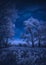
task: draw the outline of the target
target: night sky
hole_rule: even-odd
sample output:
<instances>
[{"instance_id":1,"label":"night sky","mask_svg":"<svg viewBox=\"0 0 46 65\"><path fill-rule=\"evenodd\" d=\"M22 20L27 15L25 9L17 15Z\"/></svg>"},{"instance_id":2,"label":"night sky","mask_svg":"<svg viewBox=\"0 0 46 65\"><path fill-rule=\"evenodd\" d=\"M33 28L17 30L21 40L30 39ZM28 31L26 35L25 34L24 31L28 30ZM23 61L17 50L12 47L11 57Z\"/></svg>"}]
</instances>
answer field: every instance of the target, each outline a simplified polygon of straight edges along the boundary
<instances>
[{"instance_id":1,"label":"night sky","mask_svg":"<svg viewBox=\"0 0 46 65\"><path fill-rule=\"evenodd\" d=\"M0 22L2 18L4 20L4 18L6 18L6 16L8 16L9 20L11 20L11 21L15 22L15 26L16 26L15 32L16 31L15 38L19 38L21 32L23 32L24 24L23 24L23 21L27 20L28 18L32 17L38 19L38 20L43 20L43 21L46 21L46 1L45 0L0 0ZM7 15L6 11L9 12ZM16 15L16 14L18 14ZM15 21L16 21L16 22ZM18 33L19 32L19 33Z\"/></svg>"}]
</instances>

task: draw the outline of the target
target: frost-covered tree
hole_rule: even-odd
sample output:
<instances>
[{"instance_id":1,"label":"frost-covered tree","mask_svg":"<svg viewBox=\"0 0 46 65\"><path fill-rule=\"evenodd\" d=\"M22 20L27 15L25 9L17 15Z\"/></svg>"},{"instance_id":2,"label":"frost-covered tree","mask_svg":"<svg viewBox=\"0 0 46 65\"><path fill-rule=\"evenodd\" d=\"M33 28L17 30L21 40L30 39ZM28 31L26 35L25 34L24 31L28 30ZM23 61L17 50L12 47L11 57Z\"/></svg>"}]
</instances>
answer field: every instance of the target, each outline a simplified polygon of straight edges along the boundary
<instances>
[{"instance_id":1,"label":"frost-covered tree","mask_svg":"<svg viewBox=\"0 0 46 65\"><path fill-rule=\"evenodd\" d=\"M41 29L41 25L40 25L40 22L37 19L34 19L33 17L29 18L27 21L24 21L25 27L27 28L31 35L31 40L32 40L32 46L34 46L34 33L33 32L35 32L35 35L37 32L38 40L39 40L39 42L38 42L38 46L40 46L40 29ZM36 31L36 32L35 31ZM37 41L37 40L36 41Z\"/></svg>"},{"instance_id":2,"label":"frost-covered tree","mask_svg":"<svg viewBox=\"0 0 46 65\"><path fill-rule=\"evenodd\" d=\"M15 24L16 20L16 16L15 12L16 14L16 9L12 8L14 9L6 9L6 12L4 8L3 15L2 12L0 13L4 16L2 17L1 15L0 19L0 41L1 45L3 45L1 44L5 42L8 43L8 39L13 37L15 33ZM13 18L14 18L14 19L13 20Z\"/></svg>"},{"instance_id":3,"label":"frost-covered tree","mask_svg":"<svg viewBox=\"0 0 46 65\"><path fill-rule=\"evenodd\" d=\"M26 21L24 21L25 28L26 32L30 33L30 35L32 43L32 47L34 47L34 41L33 36L32 29L28 20Z\"/></svg>"},{"instance_id":4,"label":"frost-covered tree","mask_svg":"<svg viewBox=\"0 0 46 65\"><path fill-rule=\"evenodd\" d=\"M43 21L41 25L42 26L41 33L41 43L42 45L46 46L46 21Z\"/></svg>"},{"instance_id":5,"label":"frost-covered tree","mask_svg":"<svg viewBox=\"0 0 46 65\"><path fill-rule=\"evenodd\" d=\"M4 43L4 42L8 43L8 39L13 37L15 33L15 24L12 23L14 22L9 21L5 23L0 26L0 42ZM3 23L3 22L2 21L2 23Z\"/></svg>"}]
</instances>

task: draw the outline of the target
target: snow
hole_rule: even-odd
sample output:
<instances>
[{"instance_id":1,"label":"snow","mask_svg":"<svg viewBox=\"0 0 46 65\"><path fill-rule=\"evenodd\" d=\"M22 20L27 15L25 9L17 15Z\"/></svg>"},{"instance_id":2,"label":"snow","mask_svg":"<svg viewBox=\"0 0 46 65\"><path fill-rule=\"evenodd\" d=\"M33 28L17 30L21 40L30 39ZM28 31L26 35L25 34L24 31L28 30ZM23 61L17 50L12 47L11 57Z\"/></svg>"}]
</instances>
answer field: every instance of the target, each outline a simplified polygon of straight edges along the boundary
<instances>
[{"instance_id":1,"label":"snow","mask_svg":"<svg viewBox=\"0 0 46 65\"><path fill-rule=\"evenodd\" d=\"M0 54L0 65L7 65L8 62L8 65L46 65L46 48L29 48L29 47L27 47L25 48L25 47L12 47L12 49L11 48L7 48L8 50L6 50L6 48L5 49L2 49L2 53ZM11 60L11 59L13 59ZM4 62L5 61L5 62ZM11 61L12 61L12 62ZM16 63L17 63L17 64Z\"/></svg>"},{"instance_id":2,"label":"snow","mask_svg":"<svg viewBox=\"0 0 46 65\"><path fill-rule=\"evenodd\" d=\"M29 24L32 25L36 23L38 25L39 25L39 21L36 19L32 17L31 16L28 20L24 21L27 26Z\"/></svg>"},{"instance_id":3,"label":"snow","mask_svg":"<svg viewBox=\"0 0 46 65\"><path fill-rule=\"evenodd\" d=\"M17 39L15 40L9 40L9 43L14 44L20 44L18 43L22 44L26 44L26 41L23 41L23 39Z\"/></svg>"},{"instance_id":4,"label":"snow","mask_svg":"<svg viewBox=\"0 0 46 65\"><path fill-rule=\"evenodd\" d=\"M30 17L30 18L24 21L24 25L28 27L29 25L32 29L32 26L36 28L37 27L39 29L41 29L40 21L39 20L32 17Z\"/></svg>"}]
</instances>

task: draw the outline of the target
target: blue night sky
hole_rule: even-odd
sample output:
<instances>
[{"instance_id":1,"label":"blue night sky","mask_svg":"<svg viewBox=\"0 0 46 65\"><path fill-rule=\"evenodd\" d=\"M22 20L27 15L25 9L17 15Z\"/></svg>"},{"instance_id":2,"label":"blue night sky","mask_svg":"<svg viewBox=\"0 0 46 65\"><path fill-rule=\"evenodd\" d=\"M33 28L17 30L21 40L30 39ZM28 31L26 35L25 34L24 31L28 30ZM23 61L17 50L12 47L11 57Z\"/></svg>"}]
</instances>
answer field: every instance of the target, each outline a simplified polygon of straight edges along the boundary
<instances>
[{"instance_id":1,"label":"blue night sky","mask_svg":"<svg viewBox=\"0 0 46 65\"><path fill-rule=\"evenodd\" d=\"M24 25L23 22L24 21L31 17L33 17L39 20L41 20L46 21L46 1L44 0L1 0L3 1L0 0L0 18L4 18L2 17L5 16L3 12L7 10L7 8L9 12L11 8L11 11L13 11L12 14L14 16L11 16L11 14L9 15L12 22L13 21L14 22L15 21L15 17L16 13L15 12L15 8L17 11L16 22L15 23L16 27L15 32L16 30L15 38L19 38L21 32L23 32Z\"/></svg>"}]
</instances>

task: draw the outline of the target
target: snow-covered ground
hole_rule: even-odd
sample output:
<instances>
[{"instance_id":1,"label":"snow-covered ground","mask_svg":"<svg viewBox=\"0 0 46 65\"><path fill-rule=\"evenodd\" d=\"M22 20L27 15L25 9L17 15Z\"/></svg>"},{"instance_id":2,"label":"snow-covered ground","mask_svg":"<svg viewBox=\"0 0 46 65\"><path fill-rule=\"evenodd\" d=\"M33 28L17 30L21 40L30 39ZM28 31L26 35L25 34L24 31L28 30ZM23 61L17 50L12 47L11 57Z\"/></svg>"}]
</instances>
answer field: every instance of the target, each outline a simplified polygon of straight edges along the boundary
<instances>
[{"instance_id":1,"label":"snow-covered ground","mask_svg":"<svg viewBox=\"0 0 46 65\"><path fill-rule=\"evenodd\" d=\"M22 44L26 44L26 41L23 41L23 39L15 39L17 40L13 39L15 40L9 40L9 43L14 44L20 44L18 43Z\"/></svg>"},{"instance_id":2,"label":"snow-covered ground","mask_svg":"<svg viewBox=\"0 0 46 65\"><path fill-rule=\"evenodd\" d=\"M46 65L46 48L35 48L23 47L19 47L13 46L11 47L2 49L2 51L0 48L0 65Z\"/></svg>"},{"instance_id":3,"label":"snow-covered ground","mask_svg":"<svg viewBox=\"0 0 46 65\"><path fill-rule=\"evenodd\" d=\"M27 40L21 39L12 39L14 40L9 40L9 42L7 42L13 45L15 44L16 45L20 44L24 44L28 45ZM31 46L32 46L32 42L30 41L28 41ZM38 44L38 40L36 41L35 42L34 44Z\"/></svg>"}]
</instances>

